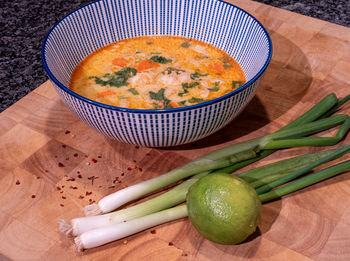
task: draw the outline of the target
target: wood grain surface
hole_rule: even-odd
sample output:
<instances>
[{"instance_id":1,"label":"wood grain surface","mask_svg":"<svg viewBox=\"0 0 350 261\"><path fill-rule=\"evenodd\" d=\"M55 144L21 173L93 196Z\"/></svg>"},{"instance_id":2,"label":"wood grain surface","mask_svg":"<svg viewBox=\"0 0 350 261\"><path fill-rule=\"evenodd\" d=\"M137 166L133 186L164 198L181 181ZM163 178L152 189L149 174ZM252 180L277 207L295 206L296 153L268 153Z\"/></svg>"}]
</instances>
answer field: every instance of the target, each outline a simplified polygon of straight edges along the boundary
<instances>
[{"instance_id":1,"label":"wood grain surface","mask_svg":"<svg viewBox=\"0 0 350 261\"><path fill-rule=\"evenodd\" d=\"M350 29L247 0L231 1L256 16L267 28L272 38L274 50L272 60L258 93L243 113L225 128L209 137L194 143L172 148L157 149L137 147L111 140L97 133L75 117L60 100L48 81L34 91L0 114L0 260L208 260L350 260L350 172L305 189L263 206L263 215L257 232L245 243L234 246L225 246L213 243L203 238L191 225L186 218L151 229L119 241L81 253L76 253L73 241L59 234L57 223L59 219L68 219L83 215L82 207L112 192L163 173L217 148L271 132L297 117L330 92L335 92L339 98L349 94L350 78ZM323 147L290 149L278 152L249 168L308 152L323 150ZM350 106L346 106L341 112L350 114ZM332 135L335 129L321 134ZM349 137L342 143L350 141Z\"/></svg>"}]
</instances>

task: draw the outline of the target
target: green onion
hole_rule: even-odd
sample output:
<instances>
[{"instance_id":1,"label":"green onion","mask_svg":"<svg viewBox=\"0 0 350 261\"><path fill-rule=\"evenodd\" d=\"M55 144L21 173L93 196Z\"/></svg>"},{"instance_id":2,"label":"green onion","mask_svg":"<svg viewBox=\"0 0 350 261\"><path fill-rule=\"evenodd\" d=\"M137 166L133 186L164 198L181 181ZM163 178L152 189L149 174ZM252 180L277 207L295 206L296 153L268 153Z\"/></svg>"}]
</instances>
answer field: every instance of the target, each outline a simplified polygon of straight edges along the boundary
<instances>
[{"instance_id":1,"label":"green onion","mask_svg":"<svg viewBox=\"0 0 350 261\"><path fill-rule=\"evenodd\" d=\"M314 121L317 119L321 119L324 115L338 104L338 100L335 94L331 93L324 98L309 110L299 117L279 130L278 131L282 130L301 125L302 124ZM221 169L223 173L230 173L244 167L272 154L275 150L262 150L256 158L240 162L228 167Z\"/></svg>"},{"instance_id":2,"label":"green onion","mask_svg":"<svg viewBox=\"0 0 350 261\"><path fill-rule=\"evenodd\" d=\"M275 190L259 195L261 202L266 202L275 199L306 187L316 183L334 176L349 170L350 168L350 160L343 162L314 173L299 179L284 186Z\"/></svg>"},{"instance_id":3,"label":"green onion","mask_svg":"<svg viewBox=\"0 0 350 261\"><path fill-rule=\"evenodd\" d=\"M329 150L318 152L306 154L299 156L279 161L256 168L237 174L238 177L244 180L249 183L252 187L256 188L271 182L279 177L284 176L293 172L309 164L318 160L323 157L333 154L337 149Z\"/></svg>"},{"instance_id":4,"label":"green onion","mask_svg":"<svg viewBox=\"0 0 350 261\"><path fill-rule=\"evenodd\" d=\"M182 218L187 217L188 213L186 205L182 205L148 215L128 221L87 231L75 238L75 243L77 247L78 251L103 245L108 243L134 234L149 228L172 221ZM350 169L350 160L349 160L309 175L282 187L267 193L258 196L262 203L275 199L306 187L344 172Z\"/></svg>"},{"instance_id":5,"label":"green onion","mask_svg":"<svg viewBox=\"0 0 350 261\"><path fill-rule=\"evenodd\" d=\"M344 104L350 100L350 95L348 95L341 100L334 106L333 106L331 110L330 110L326 113L323 115L322 114L322 118L323 118L327 117L331 115L339 108Z\"/></svg>"},{"instance_id":6,"label":"green onion","mask_svg":"<svg viewBox=\"0 0 350 261\"><path fill-rule=\"evenodd\" d=\"M155 226L178 219L188 216L186 205L182 205L174 208L172 208L148 215L140 218L117 224L87 231L74 239L75 243L77 247L78 251L99 246L125 237L136 233Z\"/></svg>"},{"instance_id":7,"label":"green onion","mask_svg":"<svg viewBox=\"0 0 350 261\"><path fill-rule=\"evenodd\" d=\"M191 162L190 163L155 178L151 179L145 181L118 191L109 195L108 195L100 200L97 205L90 205L86 206L85 211L86 215L94 215L102 213L106 213L111 211L126 203L136 199L185 178L203 172L219 168L223 166L228 166L236 162L255 157L255 152L256 146L252 149L248 149L237 154L227 155L227 157L222 157L216 160L212 160L208 158L198 159Z\"/></svg>"},{"instance_id":8,"label":"green onion","mask_svg":"<svg viewBox=\"0 0 350 261\"><path fill-rule=\"evenodd\" d=\"M279 131L269 135L232 145L210 153L199 158L183 166L157 177L126 188L109 195L100 200L98 205L88 205L85 210L87 215L92 214L107 213L130 201L137 199L147 194L155 191L187 177L203 172L225 167L233 164L235 159L240 159L235 161L238 162L251 158L246 156L247 151L262 149L275 139L280 139L298 136L310 135L315 133L335 126L343 123L349 116L344 115L336 115L334 116L299 126ZM292 140L288 140L289 144L293 144ZM299 146L303 145L295 142ZM315 139L311 137L310 139Z\"/></svg>"},{"instance_id":9,"label":"green onion","mask_svg":"<svg viewBox=\"0 0 350 261\"><path fill-rule=\"evenodd\" d=\"M133 206L117 211L102 215L91 216L75 218L68 222L64 220L59 221L60 231L65 233L68 236L77 236L87 231L98 228L115 224L124 222L138 218L172 207L185 201L187 192L190 186L196 182L202 177L206 176L210 172L204 172L194 176L178 185L174 188L156 197Z\"/></svg>"},{"instance_id":10,"label":"green onion","mask_svg":"<svg viewBox=\"0 0 350 261\"><path fill-rule=\"evenodd\" d=\"M172 207L185 201L187 192L190 186L203 177L209 174L211 172L207 171L196 175L178 185L165 193L136 205L117 211L102 215L84 217L72 219L69 223L65 221L61 221L60 230L68 235L77 236L92 229L123 222L137 218L159 211ZM344 152L344 146L337 149L330 150L307 154L269 164L236 175L246 181L253 187L255 188L266 184L296 171L327 156L332 156L336 155L341 156ZM211 173L223 173L222 171L215 171ZM347 145L347 149L345 151L349 150L350 145Z\"/></svg>"},{"instance_id":11,"label":"green onion","mask_svg":"<svg viewBox=\"0 0 350 261\"><path fill-rule=\"evenodd\" d=\"M268 184L262 186L256 189L257 194L262 194L267 192L271 190L271 189L286 183L310 171L316 167L327 162L335 159L349 152L350 150L350 144L341 147L336 150L335 150L329 155L327 155L299 169L294 172L280 178Z\"/></svg>"}]
</instances>

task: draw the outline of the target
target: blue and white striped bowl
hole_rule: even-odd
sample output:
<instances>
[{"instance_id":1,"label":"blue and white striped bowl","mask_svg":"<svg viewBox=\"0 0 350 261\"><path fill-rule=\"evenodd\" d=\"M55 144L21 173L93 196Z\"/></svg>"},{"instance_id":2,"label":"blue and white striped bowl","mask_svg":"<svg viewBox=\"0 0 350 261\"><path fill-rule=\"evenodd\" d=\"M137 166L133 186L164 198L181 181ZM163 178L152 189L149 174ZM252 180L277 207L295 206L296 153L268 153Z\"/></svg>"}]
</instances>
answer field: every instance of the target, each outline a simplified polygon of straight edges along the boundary
<instances>
[{"instance_id":1,"label":"blue and white striped bowl","mask_svg":"<svg viewBox=\"0 0 350 261\"><path fill-rule=\"evenodd\" d=\"M98 131L109 137L128 143L144 146L157 147L172 146L192 142L212 134L226 125L240 113L254 96L265 70L271 59L272 49L270 37L264 27L251 15L238 7L219 0L102 0L88 5L71 13L58 22L50 31L44 41L42 49L42 58L44 67L56 90L63 101L79 118ZM191 106L164 110L145 110L121 108L102 104L83 97L71 91L68 87L71 74L78 63L95 50L108 44L122 39L150 35L169 35L186 37L200 40L211 44L223 50L235 58L244 70L248 82L238 89L222 97L203 103Z\"/></svg>"}]
</instances>

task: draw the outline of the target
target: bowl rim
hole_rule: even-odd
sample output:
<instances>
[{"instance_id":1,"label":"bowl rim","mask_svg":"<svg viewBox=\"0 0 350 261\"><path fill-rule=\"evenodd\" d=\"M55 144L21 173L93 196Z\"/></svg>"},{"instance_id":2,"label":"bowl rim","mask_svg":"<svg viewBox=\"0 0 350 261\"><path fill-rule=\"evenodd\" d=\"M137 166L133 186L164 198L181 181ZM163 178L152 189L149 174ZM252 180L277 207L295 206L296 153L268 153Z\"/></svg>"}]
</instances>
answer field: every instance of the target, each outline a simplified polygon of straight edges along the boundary
<instances>
[{"instance_id":1,"label":"bowl rim","mask_svg":"<svg viewBox=\"0 0 350 261\"><path fill-rule=\"evenodd\" d=\"M57 22L53 25L46 35L43 42L41 50L41 59L45 70L49 77L59 88L73 96L89 104L111 110L124 112L135 113L157 114L160 113L168 113L191 110L195 109L216 103L229 98L239 93L250 86L253 83L264 73L271 60L273 50L271 38L268 32L261 22L251 14L243 9L233 4L226 2L222 0L210 0L208 1L220 2L224 4L229 5L241 11L250 17L260 26L267 37L268 45L268 55L266 60L264 64L257 74L250 80L238 88L229 93L214 99L201 103L193 105L176 108L166 109L136 109L119 107L105 104L89 99L78 94L67 87L60 82L53 74L49 68L47 64L45 56L46 48L46 44L50 35L55 28L63 21L68 17L79 11L84 8L90 5L94 5L99 2L106 1L104 0L98 0L83 6L70 12L63 17Z\"/></svg>"}]
</instances>

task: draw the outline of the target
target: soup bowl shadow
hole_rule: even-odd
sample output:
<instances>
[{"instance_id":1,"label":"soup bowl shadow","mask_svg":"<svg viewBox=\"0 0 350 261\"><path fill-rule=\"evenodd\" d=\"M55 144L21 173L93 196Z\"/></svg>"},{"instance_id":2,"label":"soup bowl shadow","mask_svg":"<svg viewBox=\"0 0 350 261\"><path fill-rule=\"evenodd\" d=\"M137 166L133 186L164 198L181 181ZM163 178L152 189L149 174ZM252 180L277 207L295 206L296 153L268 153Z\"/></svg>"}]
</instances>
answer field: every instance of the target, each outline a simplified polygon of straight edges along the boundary
<instances>
[{"instance_id":1,"label":"soup bowl shadow","mask_svg":"<svg viewBox=\"0 0 350 261\"><path fill-rule=\"evenodd\" d=\"M264 127L269 128L267 125L280 117L289 111L294 106L304 98L312 82L312 75L311 66L307 58L301 49L292 42L277 32L269 31L274 47L274 52L270 64L260 85L260 87L256 94L241 114L222 129L211 135L195 142L179 146L165 148L171 150L190 150L196 148L200 148L213 146L228 142L261 129L266 133ZM296 115L291 117L293 119L301 115ZM285 120L282 124L289 124Z\"/></svg>"},{"instance_id":2,"label":"soup bowl shadow","mask_svg":"<svg viewBox=\"0 0 350 261\"><path fill-rule=\"evenodd\" d=\"M222 1L210 0L203 0L191 2L180 0L174 0L165 2L161 0L150 1L118 0L102 0L90 4L69 14L58 22L49 32L44 41L42 49L42 59L44 67L57 92L67 107L83 121L96 130L108 137L122 142L149 147L166 147L185 144L201 139L214 133L228 124L241 113L254 96L272 56L272 44L268 33L258 20L245 11L231 4ZM243 86L221 97L202 103L190 106L171 109L149 110L140 110L117 107L99 103L81 96L69 89L70 76L77 65L88 55L98 49L110 43L124 39L146 36L168 35L179 36L199 40L212 45L224 51L233 57L241 66L245 74L247 81Z\"/></svg>"}]
</instances>

